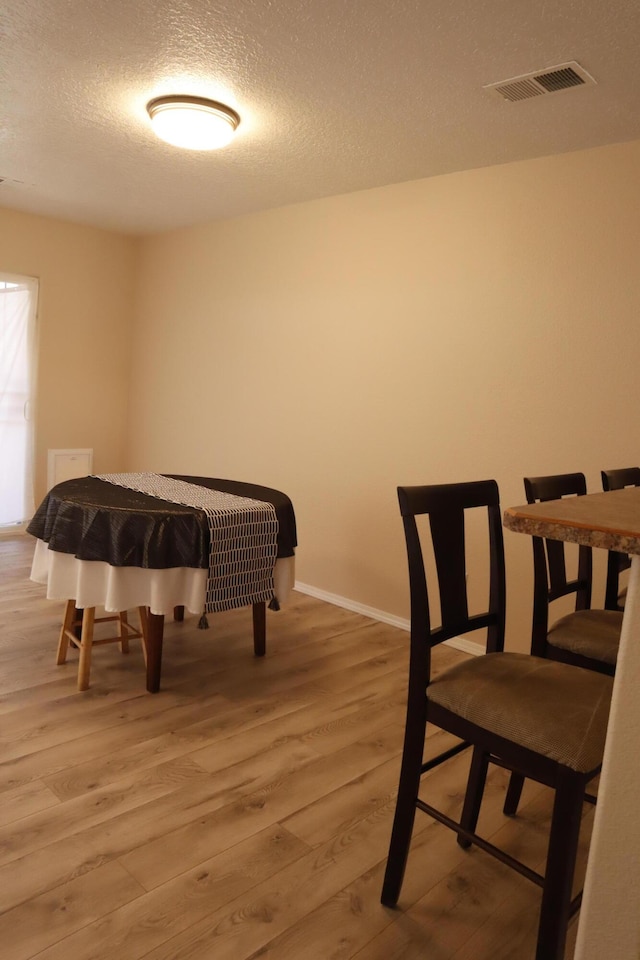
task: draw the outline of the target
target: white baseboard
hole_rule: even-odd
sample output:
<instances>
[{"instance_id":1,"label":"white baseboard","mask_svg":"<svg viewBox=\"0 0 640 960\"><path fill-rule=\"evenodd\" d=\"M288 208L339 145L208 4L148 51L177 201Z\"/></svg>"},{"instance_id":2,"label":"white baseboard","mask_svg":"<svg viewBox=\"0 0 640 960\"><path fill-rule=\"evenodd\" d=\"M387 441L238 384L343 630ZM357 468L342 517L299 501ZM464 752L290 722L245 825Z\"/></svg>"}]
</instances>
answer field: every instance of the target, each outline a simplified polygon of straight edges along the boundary
<instances>
[{"instance_id":1,"label":"white baseboard","mask_svg":"<svg viewBox=\"0 0 640 960\"><path fill-rule=\"evenodd\" d=\"M0 525L0 538L12 538L21 535L26 535L27 521L21 524L14 524Z\"/></svg>"},{"instance_id":2,"label":"white baseboard","mask_svg":"<svg viewBox=\"0 0 640 960\"><path fill-rule=\"evenodd\" d=\"M301 593L362 615L376 621L382 622L406 631L410 631L410 621L386 612L320 589L307 584L296 581L293 588ZM444 642L450 647L475 656L483 655L485 651L483 646L461 637L456 637Z\"/></svg>"}]
</instances>

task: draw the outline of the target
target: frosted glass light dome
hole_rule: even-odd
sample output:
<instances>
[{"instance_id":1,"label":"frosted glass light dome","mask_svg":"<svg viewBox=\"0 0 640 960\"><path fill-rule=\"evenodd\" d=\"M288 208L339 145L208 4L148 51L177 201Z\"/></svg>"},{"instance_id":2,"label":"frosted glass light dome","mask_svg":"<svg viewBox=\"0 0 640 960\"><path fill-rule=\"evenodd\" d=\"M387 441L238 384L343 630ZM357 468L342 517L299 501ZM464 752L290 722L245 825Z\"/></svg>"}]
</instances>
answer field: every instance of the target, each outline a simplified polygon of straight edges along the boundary
<instances>
[{"instance_id":1,"label":"frosted glass light dome","mask_svg":"<svg viewBox=\"0 0 640 960\"><path fill-rule=\"evenodd\" d=\"M235 111L225 105L209 99L192 96L180 96L176 95L156 98L148 103L147 108L154 130L158 137L172 145L191 150L209 150L221 148L231 141L240 122L240 117Z\"/></svg>"}]
</instances>

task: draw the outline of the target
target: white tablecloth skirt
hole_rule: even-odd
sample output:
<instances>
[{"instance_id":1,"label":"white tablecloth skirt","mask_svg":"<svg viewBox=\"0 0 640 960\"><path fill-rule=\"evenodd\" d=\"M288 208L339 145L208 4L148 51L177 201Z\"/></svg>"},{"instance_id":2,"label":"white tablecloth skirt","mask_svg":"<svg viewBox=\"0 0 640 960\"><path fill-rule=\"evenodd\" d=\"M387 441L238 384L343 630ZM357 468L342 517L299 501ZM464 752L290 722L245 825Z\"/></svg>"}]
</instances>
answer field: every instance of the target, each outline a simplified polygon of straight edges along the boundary
<instances>
[{"instance_id":1,"label":"white tablecloth skirt","mask_svg":"<svg viewBox=\"0 0 640 960\"><path fill-rule=\"evenodd\" d=\"M141 606L149 607L154 615L172 615L174 606L183 606L194 614L202 614L208 570L184 567L161 569L148 569L136 567L115 567L101 561L81 561L72 555L50 550L44 541L37 540L30 580L47 585L47 599L62 600L75 599L77 608L102 607L109 612L118 612ZM295 557L277 559L274 571L275 594L280 604L285 603L293 587L295 578Z\"/></svg>"}]
</instances>

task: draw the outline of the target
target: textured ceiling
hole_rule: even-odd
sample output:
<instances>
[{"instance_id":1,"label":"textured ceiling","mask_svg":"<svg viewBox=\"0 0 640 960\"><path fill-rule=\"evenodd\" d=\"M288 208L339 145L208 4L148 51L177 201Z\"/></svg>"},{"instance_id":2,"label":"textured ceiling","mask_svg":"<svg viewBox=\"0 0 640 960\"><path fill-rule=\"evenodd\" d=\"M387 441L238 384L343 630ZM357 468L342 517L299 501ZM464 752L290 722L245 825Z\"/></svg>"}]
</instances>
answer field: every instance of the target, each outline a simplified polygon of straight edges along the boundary
<instances>
[{"instance_id":1,"label":"textured ceiling","mask_svg":"<svg viewBox=\"0 0 640 960\"><path fill-rule=\"evenodd\" d=\"M0 205L135 234L148 233L368 187L640 138L640 2L631 0L421 0L0 0L0 178ZM178 150L154 138L144 109L148 99L168 93L191 93L226 101L243 119L236 140L225 149L204 154ZM575 59L598 83L508 104L482 86Z\"/></svg>"}]
</instances>

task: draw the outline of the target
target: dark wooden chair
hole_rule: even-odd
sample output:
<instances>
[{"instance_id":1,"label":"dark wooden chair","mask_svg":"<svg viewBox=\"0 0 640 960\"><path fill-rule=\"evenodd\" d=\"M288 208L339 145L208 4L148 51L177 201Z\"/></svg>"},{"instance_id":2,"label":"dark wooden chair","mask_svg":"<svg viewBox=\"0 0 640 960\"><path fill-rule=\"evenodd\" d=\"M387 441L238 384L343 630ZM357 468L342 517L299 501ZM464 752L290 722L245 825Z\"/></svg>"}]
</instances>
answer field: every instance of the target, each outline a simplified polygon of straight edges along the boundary
<instances>
[{"instance_id":1,"label":"dark wooden chair","mask_svg":"<svg viewBox=\"0 0 640 960\"><path fill-rule=\"evenodd\" d=\"M623 611L626 597L626 587L620 587L620 574L630 567L631 561L629 555L610 550L608 554L606 587L605 594L605 608L610 610ZM601 471L603 491L618 490L627 487L640 487L640 467Z\"/></svg>"},{"instance_id":2,"label":"dark wooden chair","mask_svg":"<svg viewBox=\"0 0 640 960\"><path fill-rule=\"evenodd\" d=\"M567 543L533 536L534 578L534 591L531 653L536 656L551 659L614 676L623 617L620 611L591 608L593 574L592 569L592 549L586 546L578 547L577 574L571 578L567 571ZM527 503L553 500L568 496L582 496L587 492L585 475L581 473L569 473L523 479ZM511 816L516 814L522 791L524 779L517 774L512 774L504 805L505 814ZM550 608L555 600L575 594L575 610L550 624ZM595 796L588 794L587 799L595 803Z\"/></svg>"},{"instance_id":3,"label":"dark wooden chair","mask_svg":"<svg viewBox=\"0 0 640 960\"><path fill-rule=\"evenodd\" d=\"M399 898L409 850L416 809L420 809L456 832L461 846L475 844L543 887L535 960L562 960L569 917L578 909L580 898L571 896L585 785L600 770L613 680L607 675L524 654L503 652L505 617L505 565L498 487L494 481L398 488L407 546L411 602L410 668L405 734L398 797L382 893L382 904L395 907ZM489 761L556 789L545 875L541 876L475 833ZM460 821L455 821L419 797L421 775L469 747L473 747L470 773ZM469 613L466 584L465 517L474 507L488 522L488 552L490 579L487 609L474 614ZM431 679L431 649L442 641L480 629L486 630L486 656L472 657ZM442 626L432 628L420 529L415 519L427 514L437 571ZM427 721L459 738L461 742L430 760L423 760Z\"/></svg>"},{"instance_id":4,"label":"dark wooden chair","mask_svg":"<svg viewBox=\"0 0 640 960\"><path fill-rule=\"evenodd\" d=\"M534 591L531 653L536 656L552 659L613 675L615 671L623 613L607 609L592 609L592 549L584 545L578 548L577 574L573 578L568 575L566 543L533 536L534 578ZM523 479L527 502L532 503L586 494L586 481L583 473L573 473ZM554 601L571 595L575 595L575 610L550 624L550 608Z\"/></svg>"}]
</instances>

